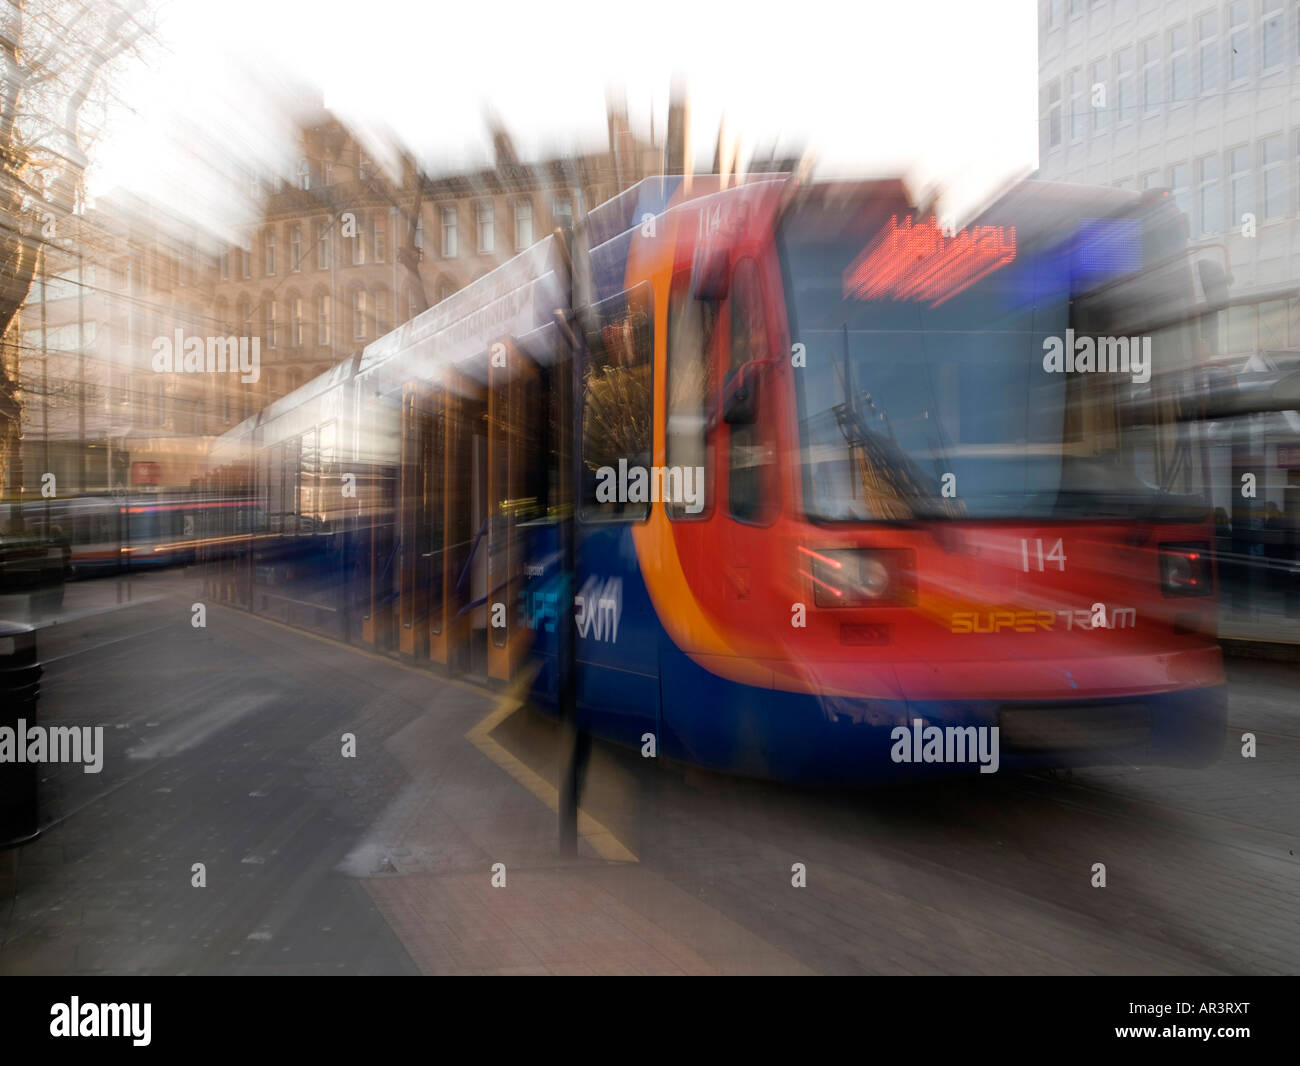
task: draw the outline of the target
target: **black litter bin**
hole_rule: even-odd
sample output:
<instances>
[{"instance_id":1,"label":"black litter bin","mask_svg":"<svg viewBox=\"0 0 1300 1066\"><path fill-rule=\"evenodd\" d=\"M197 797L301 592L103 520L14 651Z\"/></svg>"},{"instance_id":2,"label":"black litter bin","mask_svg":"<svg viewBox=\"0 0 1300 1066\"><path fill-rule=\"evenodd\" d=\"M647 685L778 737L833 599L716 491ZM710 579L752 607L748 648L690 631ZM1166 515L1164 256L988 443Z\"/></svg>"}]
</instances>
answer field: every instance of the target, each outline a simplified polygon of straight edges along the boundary
<instances>
[{"instance_id":1,"label":"black litter bin","mask_svg":"<svg viewBox=\"0 0 1300 1066\"><path fill-rule=\"evenodd\" d=\"M37 706L42 669L37 659L37 633L32 626L0 620L0 729L4 738L0 743L0 847L8 847L30 841L38 835L38 764L19 760L18 747L24 744L23 732L37 726Z\"/></svg>"}]
</instances>

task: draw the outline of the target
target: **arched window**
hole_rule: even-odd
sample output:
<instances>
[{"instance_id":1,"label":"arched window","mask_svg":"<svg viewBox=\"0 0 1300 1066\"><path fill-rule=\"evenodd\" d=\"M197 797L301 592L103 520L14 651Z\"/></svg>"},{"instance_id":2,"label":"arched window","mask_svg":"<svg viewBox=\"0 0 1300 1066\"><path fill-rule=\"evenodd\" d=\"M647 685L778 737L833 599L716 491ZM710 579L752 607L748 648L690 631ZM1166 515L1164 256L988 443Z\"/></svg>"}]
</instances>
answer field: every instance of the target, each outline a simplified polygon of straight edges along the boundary
<instances>
[{"instance_id":1,"label":"arched window","mask_svg":"<svg viewBox=\"0 0 1300 1066\"><path fill-rule=\"evenodd\" d=\"M380 336L388 332L391 328L389 291L377 287L371 294L371 306L374 319L374 336Z\"/></svg>"},{"instance_id":2,"label":"arched window","mask_svg":"<svg viewBox=\"0 0 1300 1066\"><path fill-rule=\"evenodd\" d=\"M331 300L329 294L321 292L316 295L315 302L316 330L317 346L322 347L329 347L332 343L331 317L332 313Z\"/></svg>"},{"instance_id":3,"label":"arched window","mask_svg":"<svg viewBox=\"0 0 1300 1066\"><path fill-rule=\"evenodd\" d=\"M296 349L302 347L303 311L303 301L297 293L291 291L288 297L289 313L289 347Z\"/></svg>"},{"instance_id":4,"label":"arched window","mask_svg":"<svg viewBox=\"0 0 1300 1066\"><path fill-rule=\"evenodd\" d=\"M353 334L354 339L365 339L367 335L368 320L367 293L362 289L356 289L352 294L352 312Z\"/></svg>"},{"instance_id":5,"label":"arched window","mask_svg":"<svg viewBox=\"0 0 1300 1066\"><path fill-rule=\"evenodd\" d=\"M276 302L270 294L266 294L263 298L264 318L264 334L266 346L270 348L276 348L278 341L278 323Z\"/></svg>"}]
</instances>

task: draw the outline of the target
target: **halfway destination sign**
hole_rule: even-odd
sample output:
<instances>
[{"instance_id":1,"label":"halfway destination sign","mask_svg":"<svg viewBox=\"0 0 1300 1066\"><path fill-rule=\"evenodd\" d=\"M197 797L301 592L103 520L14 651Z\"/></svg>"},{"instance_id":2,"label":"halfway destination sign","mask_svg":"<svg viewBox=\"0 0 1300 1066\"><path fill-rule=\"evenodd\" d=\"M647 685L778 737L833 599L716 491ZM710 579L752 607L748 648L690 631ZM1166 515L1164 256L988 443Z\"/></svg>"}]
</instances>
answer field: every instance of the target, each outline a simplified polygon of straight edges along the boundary
<instances>
[{"instance_id":1,"label":"halfway destination sign","mask_svg":"<svg viewBox=\"0 0 1300 1066\"><path fill-rule=\"evenodd\" d=\"M876 240L854 260L844 274L844 297L862 300L885 299L925 301L936 307L1016 257L1015 227L981 226L965 229L956 235L947 235L938 227L935 217L915 224L909 215L900 226L895 214Z\"/></svg>"}]
</instances>

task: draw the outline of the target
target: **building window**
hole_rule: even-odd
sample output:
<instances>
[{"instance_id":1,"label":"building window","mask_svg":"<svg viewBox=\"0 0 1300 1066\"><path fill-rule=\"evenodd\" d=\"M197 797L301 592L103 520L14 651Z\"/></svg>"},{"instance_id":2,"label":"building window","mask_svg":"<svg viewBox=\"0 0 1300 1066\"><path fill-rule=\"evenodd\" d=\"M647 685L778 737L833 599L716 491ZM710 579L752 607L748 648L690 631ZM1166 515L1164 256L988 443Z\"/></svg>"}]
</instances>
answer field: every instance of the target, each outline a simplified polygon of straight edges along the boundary
<instances>
[{"instance_id":1,"label":"building window","mask_svg":"<svg viewBox=\"0 0 1300 1066\"><path fill-rule=\"evenodd\" d=\"M1294 174L1295 180L1292 185L1300 193L1300 130L1297 130L1294 135L1295 141L1295 157L1298 164Z\"/></svg>"},{"instance_id":2,"label":"building window","mask_svg":"<svg viewBox=\"0 0 1300 1066\"><path fill-rule=\"evenodd\" d=\"M239 255L241 267L241 275L243 279L251 279L251 256L252 248L250 239L250 246L239 250Z\"/></svg>"},{"instance_id":3,"label":"building window","mask_svg":"<svg viewBox=\"0 0 1300 1066\"><path fill-rule=\"evenodd\" d=\"M223 281L229 280L230 274L230 250L228 249L218 254L219 279Z\"/></svg>"},{"instance_id":4,"label":"building window","mask_svg":"<svg viewBox=\"0 0 1300 1066\"><path fill-rule=\"evenodd\" d=\"M1169 79L1170 101L1175 103L1190 99L1190 89L1188 73L1188 32L1186 26L1176 26L1169 31Z\"/></svg>"},{"instance_id":5,"label":"building window","mask_svg":"<svg viewBox=\"0 0 1300 1066\"><path fill-rule=\"evenodd\" d=\"M319 346L326 347L331 346L331 314L330 297L325 294L318 294L316 298L316 320L317 342Z\"/></svg>"},{"instance_id":6,"label":"building window","mask_svg":"<svg viewBox=\"0 0 1300 1066\"><path fill-rule=\"evenodd\" d=\"M479 204L476 211L477 225L477 250L479 254L490 253L494 250L494 206L490 204Z\"/></svg>"},{"instance_id":7,"label":"building window","mask_svg":"<svg viewBox=\"0 0 1300 1066\"><path fill-rule=\"evenodd\" d=\"M311 172L309 159L303 158L299 160L298 171L298 176L299 188L303 190L309 190L311 186L310 176Z\"/></svg>"},{"instance_id":8,"label":"building window","mask_svg":"<svg viewBox=\"0 0 1300 1066\"><path fill-rule=\"evenodd\" d=\"M264 266L266 276L274 276L276 272L276 237L274 229L267 229L264 235Z\"/></svg>"},{"instance_id":9,"label":"building window","mask_svg":"<svg viewBox=\"0 0 1300 1066\"><path fill-rule=\"evenodd\" d=\"M1228 155L1230 182L1231 212L1230 224L1234 227L1242 223L1243 215L1253 210L1253 187L1250 153L1246 146L1230 149Z\"/></svg>"},{"instance_id":10,"label":"building window","mask_svg":"<svg viewBox=\"0 0 1300 1066\"><path fill-rule=\"evenodd\" d=\"M442 257L447 258L455 258L458 254L458 224L457 209L453 207L443 207L441 211L442 243Z\"/></svg>"},{"instance_id":11,"label":"building window","mask_svg":"<svg viewBox=\"0 0 1300 1066\"><path fill-rule=\"evenodd\" d=\"M1218 68L1217 13L1211 12L1198 17L1197 23L1198 55L1198 90L1200 95L1207 95L1217 90L1218 84Z\"/></svg>"},{"instance_id":12,"label":"building window","mask_svg":"<svg viewBox=\"0 0 1300 1066\"><path fill-rule=\"evenodd\" d=\"M363 220L356 220L353 231L349 239L351 247L351 265L365 265L365 245L364 224Z\"/></svg>"},{"instance_id":13,"label":"building window","mask_svg":"<svg viewBox=\"0 0 1300 1066\"><path fill-rule=\"evenodd\" d=\"M1077 69L1070 72L1069 77L1069 133L1071 141L1078 141L1083 137L1087 103L1083 91L1083 78L1081 70Z\"/></svg>"},{"instance_id":14,"label":"building window","mask_svg":"<svg viewBox=\"0 0 1300 1066\"><path fill-rule=\"evenodd\" d=\"M387 220L383 212L377 212L373 220L373 249L375 262L383 262L386 254L386 240Z\"/></svg>"},{"instance_id":15,"label":"building window","mask_svg":"<svg viewBox=\"0 0 1300 1066\"><path fill-rule=\"evenodd\" d=\"M292 272L300 272L302 264L302 243L301 228L300 224L294 224L290 229L290 267Z\"/></svg>"},{"instance_id":16,"label":"building window","mask_svg":"<svg viewBox=\"0 0 1300 1066\"><path fill-rule=\"evenodd\" d=\"M1221 230L1221 195L1219 186L1220 170L1219 159L1215 156L1205 156L1197 161L1197 192L1199 233L1204 234L1214 234Z\"/></svg>"},{"instance_id":17,"label":"building window","mask_svg":"<svg viewBox=\"0 0 1300 1066\"><path fill-rule=\"evenodd\" d=\"M1263 19L1261 37L1261 69L1265 71L1282 64L1283 57L1283 39L1284 27L1283 4L1282 0L1263 0Z\"/></svg>"},{"instance_id":18,"label":"building window","mask_svg":"<svg viewBox=\"0 0 1300 1066\"><path fill-rule=\"evenodd\" d=\"M327 222L318 222L316 226L316 269L321 270L329 270L331 261L331 225Z\"/></svg>"},{"instance_id":19,"label":"building window","mask_svg":"<svg viewBox=\"0 0 1300 1066\"><path fill-rule=\"evenodd\" d=\"M1158 39L1153 37L1142 43L1143 68L1142 77L1142 105L1144 111L1149 112L1157 109L1161 101L1161 83L1160 60Z\"/></svg>"},{"instance_id":20,"label":"building window","mask_svg":"<svg viewBox=\"0 0 1300 1066\"><path fill-rule=\"evenodd\" d=\"M558 228L571 228L573 223L573 210L571 201L567 198L556 198L553 203L552 208L553 225Z\"/></svg>"},{"instance_id":21,"label":"building window","mask_svg":"<svg viewBox=\"0 0 1300 1066\"><path fill-rule=\"evenodd\" d=\"M277 347L278 337L278 325L275 300L267 298L264 309L264 331L268 349Z\"/></svg>"},{"instance_id":22,"label":"building window","mask_svg":"<svg viewBox=\"0 0 1300 1066\"><path fill-rule=\"evenodd\" d=\"M358 166L359 180L363 182L369 181L373 175L373 166L371 161L364 152L359 150L359 159Z\"/></svg>"},{"instance_id":23,"label":"building window","mask_svg":"<svg viewBox=\"0 0 1300 1066\"><path fill-rule=\"evenodd\" d=\"M1061 87L1059 79L1054 79L1048 89L1048 148L1054 148L1060 145L1062 133L1061 114Z\"/></svg>"},{"instance_id":24,"label":"building window","mask_svg":"<svg viewBox=\"0 0 1300 1066\"><path fill-rule=\"evenodd\" d=\"M515 250L522 250L528 248L533 242L533 232L532 203L525 201L515 203L514 212L515 236Z\"/></svg>"},{"instance_id":25,"label":"building window","mask_svg":"<svg viewBox=\"0 0 1300 1066\"><path fill-rule=\"evenodd\" d=\"M1133 67L1134 61L1134 50L1130 47L1120 50L1116 55L1114 61L1117 100L1118 122L1124 122L1133 119L1135 111Z\"/></svg>"},{"instance_id":26,"label":"building window","mask_svg":"<svg viewBox=\"0 0 1300 1066\"><path fill-rule=\"evenodd\" d=\"M353 292L353 334L355 339L364 339L366 335L366 316L367 312L366 301L366 294L364 290L358 290Z\"/></svg>"},{"instance_id":27,"label":"building window","mask_svg":"<svg viewBox=\"0 0 1300 1066\"><path fill-rule=\"evenodd\" d=\"M1190 196L1190 172L1188 163L1173 164L1169 169L1166 182L1179 209L1190 218L1191 213Z\"/></svg>"},{"instance_id":28,"label":"building window","mask_svg":"<svg viewBox=\"0 0 1300 1066\"><path fill-rule=\"evenodd\" d=\"M424 241L423 214L417 216L413 242L414 248L418 251L422 253ZM421 256L416 257L421 259Z\"/></svg>"},{"instance_id":29,"label":"building window","mask_svg":"<svg viewBox=\"0 0 1300 1066\"><path fill-rule=\"evenodd\" d=\"M1142 174L1139 179L1139 188L1144 191L1158 187L1159 181L1158 172L1153 170Z\"/></svg>"},{"instance_id":30,"label":"building window","mask_svg":"<svg viewBox=\"0 0 1300 1066\"><path fill-rule=\"evenodd\" d=\"M1263 207L1265 220L1275 220L1285 215L1287 204L1286 169L1285 165L1284 142L1281 133L1263 138L1260 144L1260 166L1263 184Z\"/></svg>"},{"instance_id":31,"label":"building window","mask_svg":"<svg viewBox=\"0 0 1300 1066\"><path fill-rule=\"evenodd\" d=\"M303 306L302 299L297 296L293 296L290 301L291 316L290 321L290 347L299 349L302 345L302 324Z\"/></svg>"},{"instance_id":32,"label":"building window","mask_svg":"<svg viewBox=\"0 0 1300 1066\"><path fill-rule=\"evenodd\" d=\"M1251 36L1249 28L1249 8L1245 0L1239 0L1229 6L1229 62L1230 82L1234 82L1247 78L1250 72L1250 64Z\"/></svg>"},{"instance_id":33,"label":"building window","mask_svg":"<svg viewBox=\"0 0 1300 1066\"><path fill-rule=\"evenodd\" d=\"M1107 113L1111 103L1106 97L1107 88L1106 83L1106 66L1104 61L1098 61L1092 64L1092 85L1090 91L1090 103L1093 113L1093 129L1095 133L1106 128L1107 124Z\"/></svg>"}]
</instances>

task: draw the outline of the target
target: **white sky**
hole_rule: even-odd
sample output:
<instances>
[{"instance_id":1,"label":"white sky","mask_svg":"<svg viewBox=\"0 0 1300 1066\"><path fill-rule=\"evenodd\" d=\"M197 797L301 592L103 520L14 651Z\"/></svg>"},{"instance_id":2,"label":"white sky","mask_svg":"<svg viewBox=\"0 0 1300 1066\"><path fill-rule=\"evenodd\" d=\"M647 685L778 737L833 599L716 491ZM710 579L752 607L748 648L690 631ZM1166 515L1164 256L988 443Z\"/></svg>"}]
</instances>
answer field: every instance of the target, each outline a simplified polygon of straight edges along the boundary
<instances>
[{"instance_id":1,"label":"white sky","mask_svg":"<svg viewBox=\"0 0 1300 1066\"><path fill-rule=\"evenodd\" d=\"M755 148L812 146L822 175L904 174L943 185L958 211L1037 165L1037 37L1035 0L823 0L719 2L715 0L533 0L450 3L403 0L171 0L164 12L161 55L125 76L119 89L128 104L96 151L90 194L123 185L213 220L232 218L216 172L270 166L284 145L284 117L268 106L258 87L298 80L323 87L326 104L346 118L386 124L435 172L489 158L483 115L489 105L502 117L523 157L579 144L605 144L605 87L624 86L634 127L648 135L652 107L657 139L664 135L671 76L680 72L689 87L697 169L710 169L719 117L741 137L742 158Z\"/></svg>"}]
</instances>

